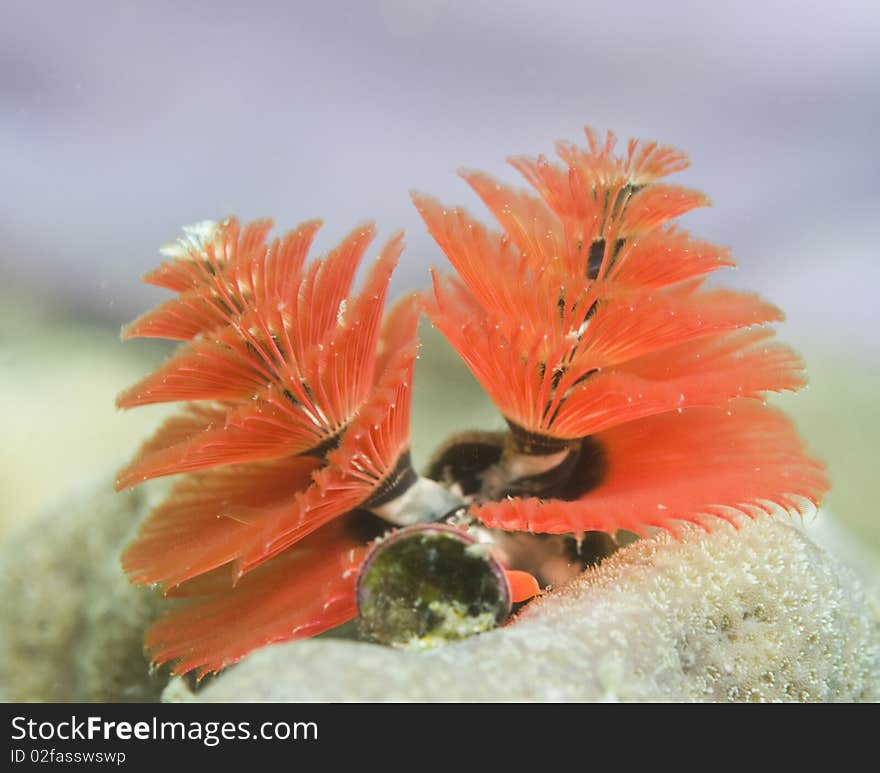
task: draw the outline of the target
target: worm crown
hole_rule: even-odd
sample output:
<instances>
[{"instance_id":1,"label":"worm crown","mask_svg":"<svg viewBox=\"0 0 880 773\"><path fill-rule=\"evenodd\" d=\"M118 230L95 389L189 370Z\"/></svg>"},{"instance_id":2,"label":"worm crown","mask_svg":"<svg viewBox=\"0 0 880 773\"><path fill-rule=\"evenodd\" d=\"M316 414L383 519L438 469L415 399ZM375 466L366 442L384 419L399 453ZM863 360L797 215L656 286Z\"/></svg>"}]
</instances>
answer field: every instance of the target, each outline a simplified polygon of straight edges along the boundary
<instances>
[{"instance_id":1,"label":"worm crown","mask_svg":"<svg viewBox=\"0 0 880 773\"><path fill-rule=\"evenodd\" d=\"M120 407L180 401L183 410L165 422L117 478L120 490L160 476L183 474L123 553L123 566L133 583L158 586L174 600L145 636L153 663L173 663L174 673L215 673L263 644L315 635L356 617L359 586L369 630L390 642L444 629L437 610L456 610L456 630L481 630L550 584L560 583L614 549L616 535L675 529L686 521L710 530L715 523L784 510L801 512L817 504L828 488L823 466L808 455L786 415L764 404L766 393L801 389L806 379L800 357L772 337L782 312L755 294L706 287L707 275L734 264L728 250L693 237L674 223L677 217L709 202L702 193L664 181L689 163L680 150L632 140L619 155L610 132L604 139L587 129L585 147L558 142L556 162L541 156L510 159L530 187L521 190L468 170L461 175L498 221L494 230L463 210L415 193L412 200L455 273L433 270L430 291L404 296L385 311L388 282L404 248L400 233L385 243L356 290L355 275L376 233L371 224L358 227L324 256L308 259L319 221L306 221L283 236L270 238L271 221L198 223L161 251L165 261L143 279L176 294L127 326L122 336L172 338L181 346L163 365L119 396ZM410 405L418 319L423 311L449 341L495 404L508 430L467 434L442 442L423 476L413 469L409 453ZM417 536L401 542L402 560L426 575L375 575L379 564L396 573L391 549L376 552L375 543L402 526ZM458 588L464 596L479 588L481 603L426 597ZM411 605L393 608L379 590L385 586ZM467 568L479 583L454 581Z\"/></svg>"}]
</instances>

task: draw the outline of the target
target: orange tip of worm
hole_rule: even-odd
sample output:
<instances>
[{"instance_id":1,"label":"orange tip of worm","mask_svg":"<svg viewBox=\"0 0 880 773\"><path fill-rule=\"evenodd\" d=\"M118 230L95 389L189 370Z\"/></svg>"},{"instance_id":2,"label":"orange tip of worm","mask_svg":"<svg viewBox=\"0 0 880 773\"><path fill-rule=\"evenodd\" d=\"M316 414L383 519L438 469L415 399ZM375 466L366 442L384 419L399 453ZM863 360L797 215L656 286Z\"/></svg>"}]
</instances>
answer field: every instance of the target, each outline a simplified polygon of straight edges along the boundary
<instances>
[{"instance_id":1,"label":"orange tip of worm","mask_svg":"<svg viewBox=\"0 0 880 773\"><path fill-rule=\"evenodd\" d=\"M505 570L506 577L510 587L511 597L511 601L514 603L522 602L541 594L541 589L535 577L531 574L527 572L519 570Z\"/></svg>"}]
</instances>

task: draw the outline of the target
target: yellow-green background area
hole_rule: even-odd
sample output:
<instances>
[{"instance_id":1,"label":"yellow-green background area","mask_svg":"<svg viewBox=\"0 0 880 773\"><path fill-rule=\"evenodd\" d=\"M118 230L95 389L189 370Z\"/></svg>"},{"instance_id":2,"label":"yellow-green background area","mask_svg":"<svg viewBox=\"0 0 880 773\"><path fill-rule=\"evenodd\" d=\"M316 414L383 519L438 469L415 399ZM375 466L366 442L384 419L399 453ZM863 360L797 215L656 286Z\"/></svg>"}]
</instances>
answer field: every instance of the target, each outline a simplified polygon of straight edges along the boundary
<instances>
[{"instance_id":1,"label":"yellow-green background area","mask_svg":"<svg viewBox=\"0 0 880 773\"><path fill-rule=\"evenodd\" d=\"M148 341L119 342L116 332L8 300L0 305L0 398L3 408L2 442L0 446L0 540L7 529L63 499L105 483L110 473L124 463L170 408L163 405L120 412L113 405L114 394L156 366L172 347ZM812 386L797 395L787 395L776 400L794 415L813 452L828 462L834 488L827 502L835 515L880 555L880 518L876 505L880 492L876 445L880 432L880 411L877 404L880 370L877 363L839 352L820 349L804 351ZM467 429L504 427L502 420L459 359L441 337L425 323L422 330L423 347L416 371L413 417L413 452L417 465L425 464L434 446L453 433Z\"/></svg>"}]
</instances>

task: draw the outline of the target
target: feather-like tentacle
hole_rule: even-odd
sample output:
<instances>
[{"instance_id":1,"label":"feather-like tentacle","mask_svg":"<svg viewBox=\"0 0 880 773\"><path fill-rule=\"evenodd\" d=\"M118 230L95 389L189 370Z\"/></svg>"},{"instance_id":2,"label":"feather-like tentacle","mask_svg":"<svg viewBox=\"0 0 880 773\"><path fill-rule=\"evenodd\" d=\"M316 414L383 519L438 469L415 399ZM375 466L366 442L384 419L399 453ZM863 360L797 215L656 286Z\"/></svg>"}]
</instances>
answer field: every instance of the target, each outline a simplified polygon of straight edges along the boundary
<instances>
[{"instance_id":1,"label":"feather-like tentacle","mask_svg":"<svg viewBox=\"0 0 880 773\"><path fill-rule=\"evenodd\" d=\"M357 569L367 549L343 519L325 527L231 585L210 595L186 599L160 617L146 632L145 643L154 664L174 663L172 673L179 675L196 669L199 678L232 664L254 649L267 644L312 636L334 627L354 617L356 613L355 589Z\"/></svg>"},{"instance_id":2,"label":"feather-like tentacle","mask_svg":"<svg viewBox=\"0 0 880 773\"><path fill-rule=\"evenodd\" d=\"M728 408L695 408L622 425L593 436L603 451L601 461L590 455L587 461L605 465L598 485L572 501L513 498L477 506L473 514L487 526L510 530L557 533L599 530L613 533L617 528L644 534L650 527L673 527L676 521L711 522L722 507L744 512L762 503L803 511L806 503L817 503L829 485L822 465L804 452L802 443L789 420L779 411L750 400L734 401Z\"/></svg>"},{"instance_id":3,"label":"feather-like tentacle","mask_svg":"<svg viewBox=\"0 0 880 773\"><path fill-rule=\"evenodd\" d=\"M195 341L169 360L162 368L119 396L119 404L125 406L168 400L222 400L230 403L222 422L216 417L199 432L185 436L179 443L144 450L119 476L119 487L131 486L150 478L251 461L278 459L289 455L321 452L332 445L370 395L373 385L374 365L388 283L402 249L402 235L393 236L370 271L363 288L347 308L333 300L339 293L338 283L346 289L374 230L368 227L356 230L303 281L303 308L286 313L276 303L248 309L235 325L213 334L211 339ZM266 284L264 265L257 261L258 277L251 277L249 297ZM326 293L331 300L314 298L315 322L306 313L315 293ZM326 319L326 303L336 304L331 319ZM293 237L299 250L304 236Z\"/></svg>"},{"instance_id":4,"label":"feather-like tentacle","mask_svg":"<svg viewBox=\"0 0 880 773\"><path fill-rule=\"evenodd\" d=\"M123 554L123 568L133 582L146 585L160 583L167 589L233 561L240 555L241 540L253 531L254 524L235 519L236 512L261 513L286 501L292 502L295 496L312 482L312 475L321 465L320 461L309 457L295 457L267 463L243 464L188 476L174 486L165 501L153 510Z\"/></svg>"},{"instance_id":5,"label":"feather-like tentacle","mask_svg":"<svg viewBox=\"0 0 880 773\"><path fill-rule=\"evenodd\" d=\"M346 432L339 447L327 455L327 466L314 473L314 483L296 497L293 504L275 508L261 516L259 526L240 543L239 572L246 572L302 539L324 524L365 503L383 484L395 470L400 460L409 451L409 425L413 366L417 353L416 329L420 310L417 296L410 296L397 304L386 322L382 358L383 370L378 374L374 391Z\"/></svg>"}]
</instances>

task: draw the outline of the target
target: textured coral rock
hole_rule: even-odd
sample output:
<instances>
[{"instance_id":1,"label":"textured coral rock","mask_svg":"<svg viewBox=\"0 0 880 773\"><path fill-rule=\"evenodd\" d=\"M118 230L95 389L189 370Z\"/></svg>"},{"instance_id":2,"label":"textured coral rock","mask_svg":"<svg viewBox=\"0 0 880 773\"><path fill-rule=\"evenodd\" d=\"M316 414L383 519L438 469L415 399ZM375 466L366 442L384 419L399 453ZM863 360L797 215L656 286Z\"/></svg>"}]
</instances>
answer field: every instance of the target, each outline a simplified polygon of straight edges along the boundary
<instances>
[{"instance_id":1,"label":"textured coral rock","mask_svg":"<svg viewBox=\"0 0 880 773\"><path fill-rule=\"evenodd\" d=\"M709 535L690 529L679 543L664 535L632 545L580 579L527 607L515 622L502 629L426 652L399 651L356 642L321 640L273 646L256 653L191 698L202 701L697 701L875 701L880 699L880 623L855 576L811 540L804 530L783 518L765 518L736 530L724 525ZM174 682L165 699L182 699L181 684Z\"/></svg>"},{"instance_id":2,"label":"textured coral rock","mask_svg":"<svg viewBox=\"0 0 880 773\"><path fill-rule=\"evenodd\" d=\"M94 493L88 493L23 525L3 541L0 556L0 701L154 701L165 682L150 676L142 648L143 630L155 607L155 594L129 585L119 566L119 552L135 525L155 502L150 488L121 495L114 494L108 480Z\"/></svg>"},{"instance_id":3,"label":"textured coral rock","mask_svg":"<svg viewBox=\"0 0 880 773\"><path fill-rule=\"evenodd\" d=\"M880 700L880 627L877 602L867 597L861 579L812 541L817 534L824 542L828 530L779 518L745 524L739 532L723 525L710 535L688 530L680 543L662 535L630 546L576 582L533 603L508 627L426 652L405 652L362 643L326 638L265 648L223 673L193 696L179 679L165 691L165 700L241 701L478 700ZM154 593L128 585L117 558L133 527L163 493L158 486L115 496L106 482L99 490L27 524L0 546L0 701L155 701L166 682L165 671L150 676L141 643L144 628L156 609Z\"/></svg>"}]
</instances>

